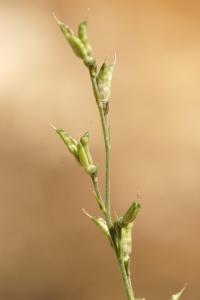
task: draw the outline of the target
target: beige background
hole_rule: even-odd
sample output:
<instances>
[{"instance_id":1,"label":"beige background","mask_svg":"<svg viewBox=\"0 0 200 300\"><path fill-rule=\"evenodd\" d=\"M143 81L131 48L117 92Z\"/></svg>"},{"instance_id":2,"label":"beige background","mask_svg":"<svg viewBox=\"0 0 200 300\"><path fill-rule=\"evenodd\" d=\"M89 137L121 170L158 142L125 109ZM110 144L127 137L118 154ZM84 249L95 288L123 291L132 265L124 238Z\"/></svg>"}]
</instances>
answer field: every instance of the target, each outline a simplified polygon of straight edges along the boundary
<instances>
[{"instance_id":1,"label":"beige background","mask_svg":"<svg viewBox=\"0 0 200 300\"><path fill-rule=\"evenodd\" d=\"M101 178L103 173L103 147L101 129L87 71L68 46L51 16L52 10L75 29L77 25L85 16L87 8L91 7L89 33L99 64L107 57L111 61L117 52L117 66L114 74L111 107L112 141L112 210L121 214L134 199L138 190L142 193L142 210L135 228L133 270L136 294L150 300L167 300L172 293L177 291L188 281L188 287L182 300L198 300L200 296L200 249L199 232L200 218L200 93L199 89L200 61L200 1L158 1L138 0L98 1L38 0L32 1L0 0L0 135L1 139L0 150L0 300L53 300L80 299L84 300L125 299L117 264L109 246L99 232L82 213L83 207L92 213L98 213L89 179L72 158L49 126L48 119L77 138L89 128L91 135L91 145L93 154L100 167Z\"/></svg>"}]
</instances>

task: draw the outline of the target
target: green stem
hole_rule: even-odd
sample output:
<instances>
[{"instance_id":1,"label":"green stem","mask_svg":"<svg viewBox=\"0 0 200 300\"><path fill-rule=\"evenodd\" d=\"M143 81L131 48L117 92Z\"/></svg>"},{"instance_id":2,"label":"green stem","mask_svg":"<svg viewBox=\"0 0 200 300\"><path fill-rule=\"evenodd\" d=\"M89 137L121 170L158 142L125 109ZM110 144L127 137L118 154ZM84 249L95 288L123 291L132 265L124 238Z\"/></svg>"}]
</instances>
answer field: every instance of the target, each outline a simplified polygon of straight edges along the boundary
<instances>
[{"instance_id":1,"label":"green stem","mask_svg":"<svg viewBox=\"0 0 200 300\"><path fill-rule=\"evenodd\" d=\"M112 223L110 209L110 149L109 132L106 120L104 113L103 107L99 93L97 84L96 79L96 73L92 68L88 71L90 71L90 75L92 83L92 85L95 97L99 111L103 132L105 147L106 157L106 161L105 180L106 180L105 187L106 200L105 203L106 212L105 215L107 224L109 229L112 227Z\"/></svg>"},{"instance_id":2,"label":"green stem","mask_svg":"<svg viewBox=\"0 0 200 300\"><path fill-rule=\"evenodd\" d=\"M118 260L121 272L124 285L126 294L127 295L127 299L129 300L133 300L135 299L134 297L133 290L131 284L130 273L127 273L124 263L123 259L121 258L118 259Z\"/></svg>"},{"instance_id":3,"label":"green stem","mask_svg":"<svg viewBox=\"0 0 200 300\"><path fill-rule=\"evenodd\" d=\"M97 104L100 115L101 123L103 131L104 140L106 156L105 177L105 204L104 208L105 208L104 214L106 219L106 222L110 232L113 246L117 245L116 244L116 238L113 234L113 227L110 210L110 130L108 120L105 115L98 88L96 78L97 74L96 73L96 66L92 66L94 67L89 68L90 76L92 84L94 94ZM134 300L134 296L132 287L131 282L130 273L126 270L123 259L120 254L119 256L118 250L115 246L114 248L117 256L123 281L127 297L128 300ZM98 179L95 183L93 179L96 194L98 198L104 203L101 197L98 184Z\"/></svg>"},{"instance_id":4,"label":"green stem","mask_svg":"<svg viewBox=\"0 0 200 300\"><path fill-rule=\"evenodd\" d=\"M106 214L106 210L105 205L100 192L98 178L97 176L96 176L92 178L93 183L96 197L98 204L101 210L103 211L104 215Z\"/></svg>"}]
</instances>

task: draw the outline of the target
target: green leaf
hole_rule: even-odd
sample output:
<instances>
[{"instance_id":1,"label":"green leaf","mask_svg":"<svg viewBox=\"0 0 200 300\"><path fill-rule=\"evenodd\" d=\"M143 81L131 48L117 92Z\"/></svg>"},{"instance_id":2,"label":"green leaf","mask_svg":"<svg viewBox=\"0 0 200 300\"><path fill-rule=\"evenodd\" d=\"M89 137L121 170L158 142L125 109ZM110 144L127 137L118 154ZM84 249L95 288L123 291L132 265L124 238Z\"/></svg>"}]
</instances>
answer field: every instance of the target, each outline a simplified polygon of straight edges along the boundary
<instances>
[{"instance_id":1,"label":"green leaf","mask_svg":"<svg viewBox=\"0 0 200 300\"><path fill-rule=\"evenodd\" d=\"M179 300L181 297L186 287L186 284L183 289L181 291L176 294L172 295L171 299L169 300Z\"/></svg>"}]
</instances>

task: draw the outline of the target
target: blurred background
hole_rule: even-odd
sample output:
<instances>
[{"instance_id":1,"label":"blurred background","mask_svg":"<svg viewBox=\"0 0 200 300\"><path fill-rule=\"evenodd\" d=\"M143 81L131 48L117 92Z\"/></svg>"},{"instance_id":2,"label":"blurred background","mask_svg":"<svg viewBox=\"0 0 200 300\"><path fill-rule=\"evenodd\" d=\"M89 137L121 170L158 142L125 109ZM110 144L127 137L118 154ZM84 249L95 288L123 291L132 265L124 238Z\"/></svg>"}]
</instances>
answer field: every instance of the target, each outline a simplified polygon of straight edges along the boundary
<instances>
[{"instance_id":1,"label":"blurred background","mask_svg":"<svg viewBox=\"0 0 200 300\"><path fill-rule=\"evenodd\" d=\"M110 116L112 132L112 211L121 215L135 198L138 190L141 194L142 210L135 226L134 253L131 267L136 295L151 300L169 299L171 294L180 290L187 281L188 286L182 300L200 298L199 282L200 278L200 241L199 237L200 217L200 89L199 75L200 63L200 1L145 0L91 1L45 0L23 1L0 0L0 121L0 284L0 300L53 300L80 299L84 300L125 299L117 263L109 245L99 231L82 213L82 207L92 214L99 214L92 192L91 182L49 126L48 120L77 138L89 129L91 136L91 147L95 160L100 167L100 178L102 183L104 155L101 127L86 68L70 49L52 17L52 11L75 30L79 22L84 19L89 7L89 34L99 65L107 58L112 63L116 51L117 63L113 80Z\"/></svg>"}]
</instances>

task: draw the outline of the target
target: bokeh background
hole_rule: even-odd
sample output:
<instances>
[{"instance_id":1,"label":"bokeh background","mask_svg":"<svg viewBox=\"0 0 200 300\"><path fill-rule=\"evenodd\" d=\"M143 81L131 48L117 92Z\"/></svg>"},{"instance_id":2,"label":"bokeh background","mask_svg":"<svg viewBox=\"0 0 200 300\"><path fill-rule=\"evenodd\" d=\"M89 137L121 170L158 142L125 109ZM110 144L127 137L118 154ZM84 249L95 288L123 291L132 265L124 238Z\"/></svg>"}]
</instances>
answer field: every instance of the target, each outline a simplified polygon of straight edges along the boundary
<instances>
[{"instance_id":1,"label":"bokeh background","mask_svg":"<svg viewBox=\"0 0 200 300\"><path fill-rule=\"evenodd\" d=\"M73 159L50 127L48 120L67 131L77 138L86 131L90 131L93 156L100 167L101 181L103 175L104 149L99 119L86 69L80 60L74 56L52 18L52 10L74 29L86 15L89 6L89 34L99 65L107 58L111 62L117 52L117 65L114 73L111 106L112 146L112 197L113 213L122 214L140 190L142 210L135 227L134 244L134 257L132 261L132 269L136 295L151 300L169 299L171 294L181 289L187 281L188 286L182 300L200 299L200 241L199 237L200 219L200 84L199 80L200 58L200 1L156 0L81 1L55 0L34 1L0 0L0 7L0 162L0 300L53 300L80 299L84 300L125 299L117 264L108 243L82 212L82 207L94 214L98 214L90 180Z\"/></svg>"}]
</instances>

